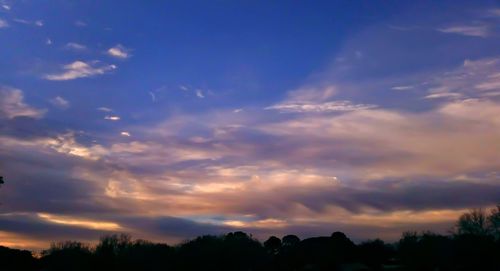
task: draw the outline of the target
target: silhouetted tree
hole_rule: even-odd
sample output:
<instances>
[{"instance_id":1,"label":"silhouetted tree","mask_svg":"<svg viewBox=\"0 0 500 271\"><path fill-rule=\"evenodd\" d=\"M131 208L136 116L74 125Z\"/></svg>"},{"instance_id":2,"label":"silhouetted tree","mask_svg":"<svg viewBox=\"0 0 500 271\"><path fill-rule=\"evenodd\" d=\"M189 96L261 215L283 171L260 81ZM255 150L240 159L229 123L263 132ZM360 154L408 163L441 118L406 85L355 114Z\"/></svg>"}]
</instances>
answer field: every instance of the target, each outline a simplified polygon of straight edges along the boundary
<instances>
[{"instance_id":1,"label":"silhouetted tree","mask_svg":"<svg viewBox=\"0 0 500 271\"><path fill-rule=\"evenodd\" d=\"M373 270L382 270L382 265L387 262L388 262L390 258L394 257L394 249L391 245L385 244L381 239L375 239L377 240L362 242L358 247L358 251L359 257L362 262L368 266Z\"/></svg>"},{"instance_id":2,"label":"silhouetted tree","mask_svg":"<svg viewBox=\"0 0 500 271\"><path fill-rule=\"evenodd\" d=\"M177 270L262 270L267 258L265 250L259 242L243 232L233 232L220 237L212 236L202 236L179 246L177 257L178 261Z\"/></svg>"},{"instance_id":3,"label":"silhouetted tree","mask_svg":"<svg viewBox=\"0 0 500 271\"><path fill-rule=\"evenodd\" d=\"M490 233L494 236L496 240L500 241L500 204L495 207L497 208L492 209L487 219L488 221L488 225Z\"/></svg>"},{"instance_id":4,"label":"silhouetted tree","mask_svg":"<svg viewBox=\"0 0 500 271\"><path fill-rule=\"evenodd\" d=\"M417 256L419 252L418 241L419 243L419 238L417 233L412 231L407 231L402 234L402 237L397 244L399 257L402 263L406 266L411 268L419 265L419 260Z\"/></svg>"},{"instance_id":5,"label":"silhouetted tree","mask_svg":"<svg viewBox=\"0 0 500 271\"><path fill-rule=\"evenodd\" d=\"M0 246L0 270L5 271L31 271L38 270L38 265L36 259L32 255L31 251L23 250L13 249L2 246Z\"/></svg>"},{"instance_id":6,"label":"silhouetted tree","mask_svg":"<svg viewBox=\"0 0 500 271\"><path fill-rule=\"evenodd\" d=\"M463 234L482 235L486 235L488 232L486 214L480 209L473 209L471 211L461 215L456 225L456 233L460 235Z\"/></svg>"},{"instance_id":7,"label":"silhouetted tree","mask_svg":"<svg viewBox=\"0 0 500 271\"><path fill-rule=\"evenodd\" d=\"M96 247L95 251L96 259L99 265L105 269L112 270L119 267L120 261L123 257L125 253L125 250L132 246L131 236L124 234L119 235L115 234L116 235L111 235L105 236L101 238L99 243Z\"/></svg>"},{"instance_id":8,"label":"silhouetted tree","mask_svg":"<svg viewBox=\"0 0 500 271\"><path fill-rule=\"evenodd\" d=\"M295 235L287 235L282 238L282 244L280 252L278 255L278 261L277 265L279 270L298 270L301 264L301 258L299 253L299 249L300 239Z\"/></svg>"},{"instance_id":9,"label":"silhouetted tree","mask_svg":"<svg viewBox=\"0 0 500 271\"><path fill-rule=\"evenodd\" d=\"M297 245L300 241L300 238L295 235L287 235L282 238L282 246L284 247L288 247Z\"/></svg>"},{"instance_id":10,"label":"silhouetted tree","mask_svg":"<svg viewBox=\"0 0 500 271\"><path fill-rule=\"evenodd\" d=\"M42 252L41 263L43 267L49 270L65 271L66 270L90 270L93 268L95 268L91 250L88 246L79 242L73 241L65 241L67 242L52 243L50 248Z\"/></svg>"},{"instance_id":11,"label":"silhouetted tree","mask_svg":"<svg viewBox=\"0 0 500 271\"><path fill-rule=\"evenodd\" d=\"M276 254L280 251L282 244L281 240L277 237L276 236L272 236L264 242L264 246L268 252L268 253L272 254Z\"/></svg>"}]
</instances>

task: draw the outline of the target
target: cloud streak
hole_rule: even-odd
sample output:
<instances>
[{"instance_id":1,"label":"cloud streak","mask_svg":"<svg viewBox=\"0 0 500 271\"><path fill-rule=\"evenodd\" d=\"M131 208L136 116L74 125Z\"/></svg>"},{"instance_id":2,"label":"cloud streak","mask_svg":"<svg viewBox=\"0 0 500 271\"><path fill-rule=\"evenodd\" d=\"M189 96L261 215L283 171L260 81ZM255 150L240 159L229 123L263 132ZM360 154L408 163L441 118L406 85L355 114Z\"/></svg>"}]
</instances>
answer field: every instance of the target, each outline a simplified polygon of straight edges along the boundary
<instances>
[{"instance_id":1,"label":"cloud streak","mask_svg":"<svg viewBox=\"0 0 500 271\"><path fill-rule=\"evenodd\" d=\"M372 109L377 107L376 105L366 104L354 104L349 101L331 101L333 102L317 103L302 102L288 103L282 103L267 107L264 109L271 110L277 110L281 112L285 112L289 113L294 112L304 113L309 112L314 112L318 113L327 112L339 112L363 110Z\"/></svg>"},{"instance_id":2,"label":"cloud streak","mask_svg":"<svg viewBox=\"0 0 500 271\"><path fill-rule=\"evenodd\" d=\"M79 51L83 51L87 49L87 47L85 45L73 42L70 42L65 45L65 48L72 50Z\"/></svg>"},{"instance_id":3,"label":"cloud streak","mask_svg":"<svg viewBox=\"0 0 500 271\"><path fill-rule=\"evenodd\" d=\"M93 76L102 75L108 73L116 69L118 67L114 65L100 65L96 62L75 61L69 64L63 66L63 71L59 73L49 74L42 77L47 80L56 81L63 81L72 80L80 78L95 77Z\"/></svg>"},{"instance_id":4,"label":"cloud streak","mask_svg":"<svg viewBox=\"0 0 500 271\"><path fill-rule=\"evenodd\" d=\"M70 104L67 100L59 96L57 96L49 100L52 105L61 109L65 109L69 108Z\"/></svg>"},{"instance_id":5,"label":"cloud streak","mask_svg":"<svg viewBox=\"0 0 500 271\"><path fill-rule=\"evenodd\" d=\"M465 25L460 25L458 26L453 26L441 28L438 28L437 31L444 33L451 34L455 34L474 37L478 37L485 38L489 36L490 34L489 27L486 25L469 26Z\"/></svg>"}]
</instances>

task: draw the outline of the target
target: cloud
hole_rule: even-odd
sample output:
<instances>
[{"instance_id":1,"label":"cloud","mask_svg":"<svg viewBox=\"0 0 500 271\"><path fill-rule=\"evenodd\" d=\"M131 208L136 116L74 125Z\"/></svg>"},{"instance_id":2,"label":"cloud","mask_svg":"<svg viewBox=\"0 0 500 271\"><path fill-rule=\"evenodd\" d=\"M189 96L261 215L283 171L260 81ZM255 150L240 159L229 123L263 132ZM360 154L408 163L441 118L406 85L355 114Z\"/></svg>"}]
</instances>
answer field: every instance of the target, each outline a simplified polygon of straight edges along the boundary
<instances>
[{"instance_id":1,"label":"cloud","mask_svg":"<svg viewBox=\"0 0 500 271\"><path fill-rule=\"evenodd\" d=\"M65 45L65 48L78 51L86 50L88 48L85 45L73 42L70 42Z\"/></svg>"},{"instance_id":2,"label":"cloud","mask_svg":"<svg viewBox=\"0 0 500 271\"><path fill-rule=\"evenodd\" d=\"M113 57L122 59L126 59L130 57L130 50L119 44L117 44L117 45L107 50L107 54Z\"/></svg>"},{"instance_id":3,"label":"cloud","mask_svg":"<svg viewBox=\"0 0 500 271\"><path fill-rule=\"evenodd\" d=\"M18 18L14 18L13 21L17 23L28 25L31 25L35 26L40 27L44 26L44 22L42 20L38 20L32 21Z\"/></svg>"},{"instance_id":4,"label":"cloud","mask_svg":"<svg viewBox=\"0 0 500 271\"><path fill-rule=\"evenodd\" d=\"M314 112L318 113L329 112L334 112L351 111L372 109L377 107L376 105L366 104L354 104L349 101L331 101L333 102L315 103L303 102L289 103L291 102L277 104L269 107L264 108L267 110L277 110L281 112L285 112L289 113L294 112L301 113Z\"/></svg>"},{"instance_id":5,"label":"cloud","mask_svg":"<svg viewBox=\"0 0 500 271\"><path fill-rule=\"evenodd\" d=\"M11 6L6 4L2 4L2 6L1 4L2 8L8 11L12 10L11 9Z\"/></svg>"},{"instance_id":6,"label":"cloud","mask_svg":"<svg viewBox=\"0 0 500 271\"><path fill-rule=\"evenodd\" d=\"M197 89L196 92L196 96L199 98L205 98L205 97L201 89Z\"/></svg>"},{"instance_id":7,"label":"cloud","mask_svg":"<svg viewBox=\"0 0 500 271\"><path fill-rule=\"evenodd\" d=\"M156 101L156 97L155 93L150 91L149 94L151 97L152 102L155 102Z\"/></svg>"},{"instance_id":8,"label":"cloud","mask_svg":"<svg viewBox=\"0 0 500 271\"><path fill-rule=\"evenodd\" d=\"M64 134L60 134L52 138L46 140L42 144L51 149L57 151L57 152L90 160L97 160L107 152L99 145L95 145L88 147L78 143L75 137L75 132L69 132Z\"/></svg>"},{"instance_id":9,"label":"cloud","mask_svg":"<svg viewBox=\"0 0 500 271\"><path fill-rule=\"evenodd\" d=\"M363 110L371 109L378 106L371 104L355 104L350 101L344 100L331 100L337 93L337 86L329 85L323 87L306 87L291 91L288 93L287 97L284 101L271 106L266 107L265 110L275 110L287 113L321 113Z\"/></svg>"},{"instance_id":10,"label":"cloud","mask_svg":"<svg viewBox=\"0 0 500 271\"><path fill-rule=\"evenodd\" d=\"M120 134L120 135L128 137L132 136L131 135L130 133L126 131L122 131Z\"/></svg>"},{"instance_id":11,"label":"cloud","mask_svg":"<svg viewBox=\"0 0 500 271\"><path fill-rule=\"evenodd\" d=\"M54 81L60 81L71 80L79 78L83 78L92 77L98 75L102 75L110 72L116 69L118 67L114 65L98 65L98 62L92 62L77 61L63 66L63 72L59 73L45 75L43 79Z\"/></svg>"},{"instance_id":12,"label":"cloud","mask_svg":"<svg viewBox=\"0 0 500 271\"><path fill-rule=\"evenodd\" d=\"M487 175L497 167L498 153L493 147L500 135L499 104L488 100L448 101L429 111L416 113L378 108L359 111L349 111L339 115L297 114L277 119L265 114L244 111L233 115L231 111L189 116L174 116L160 124L133 128L133 142L110 141L100 144L85 144L85 140L74 133L31 139L0 137L0 158L5 161L6 174L16 173L8 194L3 200L4 209L30 214L29 223L19 223L27 217L0 217L0 225L10 233L53 237L54 228L62 228L82 238L98 238L97 230L120 226L125 232L141 237L145 232L157 240L180 240L204 233L215 233L239 229L265 236L277 232L296 232L302 235L328 233L333 229L345 229L356 238L369 238L374 229L385 229L384 238L397 238L401 230L415 229L446 229L464 209L474 206L480 207L494 204L500 195L500 187L497 182L498 175ZM31 195L29 203L24 200L27 194ZM115 134L98 136L116 138ZM143 218L144 211L151 215Z\"/></svg>"},{"instance_id":13,"label":"cloud","mask_svg":"<svg viewBox=\"0 0 500 271\"><path fill-rule=\"evenodd\" d=\"M500 8L496 8L494 9L487 10L489 11L487 12L493 16L500 17Z\"/></svg>"},{"instance_id":14,"label":"cloud","mask_svg":"<svg viewBox=\"0 0 500 271\"><path fill-rule=\"evenodd\" d=\"M8 22L2 19L0 19L0 30L1 28L5 28L9 27L9 26Z\"/></svg>"},{"instance_id":15,"label":"cloud","mask_svg":"<svg viewBox=\"0 0 500 271\"><path fill-rule=\"evenodd\" d=\"M101 107L97 108L97 110L105 112L110 112L114 111L110 108L106 107Z\"/></svg>"},{"instance_id":16,"label":"cloud","mask_svg":"<svg viewBox=\"0 0 500 271\"><path fill-rule=\"evenodd\" d=\"M45 44L48 45L52 45L53 42L52 41L50 38L47 38Z\"/></svg>"},{"instance_id":17,"label":"cloud","mask_svg":"<svg viewBox=\"0 0 500 271\"><path fill-rule=\"evenodd\" d=\"M453 26L441 28L438 28L437 31L444 33L457 34L467 36L480 37L484 38L488 37L490 33L489 31L489 27L486 25L480 25L472 26L460 25L458 26Z\"/></svg>"},{"instance_id":18,"label":"cloud","mask_svg":"<svg viewBox=\"0 0 500 271\"><path fill-rule=\"evenodd\" d=\"M297 89L289 92L287 100L289 101L300 102L308 101L309 102L321 102L326 101L333 97L337 92L337 88L332 85L328 85L324 87L306 87Z\"/></svg>"},{"instance_id":19,"label":"cloud","mask_svg":"<svg viewBox=\"0 0 500 271\"><path fill-rule=\"evenodd\" d=\"M24 97L23 92L19 89L12 88L8 87L0 87L0 115L9 119L20 117L26 117L38 119L43 117L46 111L47 110L37 109L32 107L28 105L24 102Z\"/></svg>"},{"instance_id":20,"label":"cloud","mask_svg":"<svg viewBox=\"0 0 500 271\"><path fill-rule=\"evenodd\" d=\"M69 101L68 101L63 98L59 96L57 96L49 100L51 104L61 109L67 109L70 105Z\"/></svg>"},{"instance_id":21,"label":"cloud","mask_svg":"<svg viewBox=\"0 0 500 271\"><path fill-rule=\"evenodd\" d=\"M496 115L500 114L500 106L491 100L455 100L444 104L434 111L419 114L379 109L353 111L335 117L310 115L292 119L288 121L264 126L263 130L280 138L288 138L290 145L302 146L290 150L289 156L310 160L312 165L329 161L341 164L348 168L353 166L361 179L377 179L391 177L409 177L421 174L437 176L444 175L450 176L462 174L466 172L494 171L495 165L490 162L500 159L488 146L494 143L496 137L500 136L500 126ZM454 150L453 159L447 155L452 148Z\"/></svg>"},{"instance_id":22,"label":"cloud","mask_svg":"<svg viewBox=\"0 0 500 271\"><path fill-rule=\"evenodd\" d=\"M453 70L441 73L439 75L429 79L426 85L428 94L423 98L432 99L440 98L455 99L459 99L482 98L496 96L495 93L500 91L500 58L487 58L476 60L465 60L462 65Z\"/></svg>"},{"instance_id":23,"label":"cloud","mask_svg":"<svg viewBox=\"0 0 500 271\"><path fill-rule=\"evenodd\" d=\"M120 117L115 115L107 115L103 118L106 120L116 121L120 120Z\"/></svg>"},{"instance_id":24,"label":"cloud","mask_svg":"<svg viewBox=\"0 0 500 271\"><path fill-rule=\"evenodd\" d=\"M435 92L437 93L433 93L426 96L423 98L430 99L436 99L445 98L456 99L461 98L464 96L458 93L442 92Z\"/></svg>"},{"instance_id":25,"label":"cloud","mask_svg":"<svg viewBox=\"0 0 500 271\"><path fill-rule=\"evenodd\" d=\"M83 22L85 21L78 20L74 22L75 26L79 27L83 27L87 26L87 23Z\"/></svg>"},{"instance_id":26,"label":"cloud","mask_svg":"<svg viewBox=\"0 0 500 271\"><path fill-rule=\"evenodd\" d=\"M25 24L31 24L31 21L26 20L17 18L14 18L13 21L18 23Z\"/></svg>"},{"instance_id":27,"label":"cloud","mask_svg":"<svg viewBox=\"0 0 500 271\"><path fill-rule=\"evenodd\" d=\"M402 86L395 86L390 89L397 90L407 90L412 89L415 87L411 85L406 85Z\"/></svg>"}]
</instances>

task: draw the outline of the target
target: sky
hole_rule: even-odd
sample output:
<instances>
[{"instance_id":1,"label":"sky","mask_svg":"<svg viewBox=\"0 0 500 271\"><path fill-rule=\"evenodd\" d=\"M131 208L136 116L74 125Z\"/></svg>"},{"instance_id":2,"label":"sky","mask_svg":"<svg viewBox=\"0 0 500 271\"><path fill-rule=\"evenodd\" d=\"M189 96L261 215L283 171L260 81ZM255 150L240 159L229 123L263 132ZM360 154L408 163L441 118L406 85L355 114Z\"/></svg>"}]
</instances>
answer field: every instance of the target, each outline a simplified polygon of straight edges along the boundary
<instances>
[{"instance_id":1,"label":"sky","mask_svg":"<svg viewBox=\"0 0 500 271\"><path fill-rule=\"evenodd\" d=\"M0 245L33 249L46 248L52 241L75 240L94 243L102 235L120 232L144 239L174 244L204 234L218 234L242 230L264 241L269 235L295 234L302 238L342 231L357 242L378 237L391 242L398 239L405 230L448 232L460 214L472 208L488 208L500 202L500 3L496 1L102 1L20 1L0 0L0 173L6 180L0 191Z\"/></svg>"}]
</instances>

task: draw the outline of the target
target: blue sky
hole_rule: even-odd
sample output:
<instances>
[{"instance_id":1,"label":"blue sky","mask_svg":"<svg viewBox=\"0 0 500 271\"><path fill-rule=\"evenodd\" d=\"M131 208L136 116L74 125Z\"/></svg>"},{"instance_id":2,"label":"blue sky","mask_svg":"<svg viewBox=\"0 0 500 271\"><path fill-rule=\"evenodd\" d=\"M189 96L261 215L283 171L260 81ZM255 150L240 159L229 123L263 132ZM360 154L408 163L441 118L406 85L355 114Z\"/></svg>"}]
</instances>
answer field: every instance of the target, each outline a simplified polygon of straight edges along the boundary
<instances>
[{"instance_id":1,"label":"blue sky","mask_svg":"<svg viewBox=\"0 0 500 271\"><path fill-rule=\"evenodd\" d=\"M202 234L213 234L243 229L262 239L271 234L296 233L303 237L343 230L356 240L380 237L394 241L404 229L447 231L460 213L469 208L493 206L500 198L499 170L500 106L500 7L496 1L261 1L156 1L148 3L129 1L4 1L0 2L0 171L7 181L0 191L0 233L6 245L34 248L42 247L55 239L95 240L102 234L121 230L137 237L174 242Z\"/></svg>"}]
</instances>

